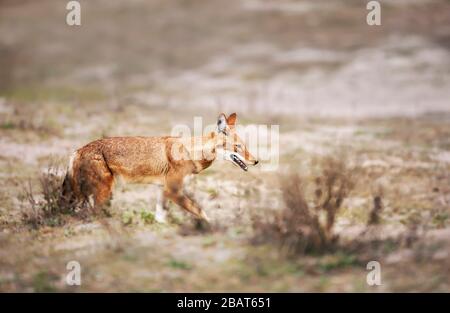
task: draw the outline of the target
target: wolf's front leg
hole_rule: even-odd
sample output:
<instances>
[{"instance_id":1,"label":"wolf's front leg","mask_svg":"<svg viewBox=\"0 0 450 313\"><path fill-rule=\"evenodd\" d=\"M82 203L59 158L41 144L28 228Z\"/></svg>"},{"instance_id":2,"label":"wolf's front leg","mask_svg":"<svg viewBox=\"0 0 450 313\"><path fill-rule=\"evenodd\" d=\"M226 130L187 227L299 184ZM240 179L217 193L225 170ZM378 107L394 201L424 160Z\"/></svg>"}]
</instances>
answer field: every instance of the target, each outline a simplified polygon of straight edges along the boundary
<instances>
[{"instance_id":1,"label":"wolf's front leg","mask_svg":"<svg viewBox=\"0 0 450 313\"><path fill-rule=\"evenodd\" d=\"M184 194L182 190L178 190L168 189L170 190L165 190L164 195L166 197L171 200L185 210L194 215L194 216L207 222L209 222L209 219L205 212L202 210L196 202L185 194Z\"/></svg>"},{"instance_id":2,"label":"wolf's front leg","mask_svg":"<svg viewBox=\"0 0 450 313\"><path fill-rule=\"evenodd\" d=\"M183 209L194 215L196 217L209 223L209 219L206 214L199 206L194 200L184 193L183 188L183 180L184 176L176 172L174 172L166 176L166 180L164 190L164 198L171 200Z\"/></svg>"},{"instance_id":3,"label":"wolf's front leg","mask_svg":"<svg viewBox=\"0 0 450 313\"><path fill-rule=\"evenodd\" d=\"M168 207L167 202L164 196L164 193L161 187L158 190L155 215L155 220L159 223L167 223Z\"/></svg>"}]
</instances>

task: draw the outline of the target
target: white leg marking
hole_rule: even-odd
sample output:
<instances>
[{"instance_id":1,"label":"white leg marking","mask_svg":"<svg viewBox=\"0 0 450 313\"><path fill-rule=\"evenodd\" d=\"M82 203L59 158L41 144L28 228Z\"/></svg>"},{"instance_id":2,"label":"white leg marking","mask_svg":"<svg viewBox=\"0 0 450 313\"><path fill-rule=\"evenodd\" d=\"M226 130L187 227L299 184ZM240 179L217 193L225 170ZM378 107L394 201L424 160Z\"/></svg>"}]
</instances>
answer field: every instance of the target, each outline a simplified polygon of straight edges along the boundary
<instances>
[{"instance_id":1,"label":"white leg marking","mask_svg":"<svg viewBox=\"0 0 450 313\"><path fill-rule=\"evenodd\" d=\"M210 222L210 220L206 213L203 211L201 211L201 217L208 222Z\"/></svg>"},{"instance_id":2,"label":"white leg marking","mask_svg":"<svg viewBox=\"0 0 450 313\"><path fill-rule=\"evenodd\" d=\"M94 196L93 195L89 195L88 199L88 203L91 208L94 208L95 206Z\"/></svg>"}]
</instances>

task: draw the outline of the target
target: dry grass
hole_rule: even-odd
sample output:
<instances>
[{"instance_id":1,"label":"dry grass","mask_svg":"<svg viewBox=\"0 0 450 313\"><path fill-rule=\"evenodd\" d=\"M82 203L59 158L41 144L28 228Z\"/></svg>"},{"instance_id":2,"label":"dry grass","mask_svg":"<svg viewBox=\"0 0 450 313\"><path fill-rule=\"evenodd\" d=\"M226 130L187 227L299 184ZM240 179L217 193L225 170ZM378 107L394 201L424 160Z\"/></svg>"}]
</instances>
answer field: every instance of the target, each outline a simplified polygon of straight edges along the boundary
<instances>
[{"instance_id":1,"label":"dry grass","mask_svg":"<svg viewBox=\"0 0 450 313\"><path fill-rule=\"evenodd\" d=\"M273 9L252 9L246 1L231 1L225 8L221 1L89 1L82 10L89 12L82 31L62 27L65 6L54 6L55 0L9 1L0 10L0 147L0 291L40 291L176 291L311 292L433 291L450 291L448 267L450 212L449 114L420 115L421 108L436 112L448 97L447 31L449 3L445 0L414 5L402 4L388 5L382 29L375 31L360 20L363 7L356 2L290 1ZM344 148L350 159L358 164L352 174L338 166L325 166L321 160L309 168L317 172L287 175L280 190L277 173L253 168L246 173L219 163L197 177L193 192L213 222L209 229L174 206L175 221L163 226L154 222L155 194L145 186L117 186L111 206L112 218L99 218L93 211L67 210L57 205L63 172L35 173L53 155L68 157L74 149L102 136L169 135L173 126L192 122L192 117L201 115L210 123L220 111L230 112L234 107L240 115L239 124L280 125L280 172L318 154ZM67 260L78 260L82 265L82 287L66 286L63 279ZM382 265L383 286L374 287L365 284L367 261L378 260ZM33 178L27 188L32 197L18 198L29 176ZM279 249L309 254L286 258ZM385 187L382 195L372 189L377 181ZM380 69L374 73L361 71L361 66ZM267 245L248 245L250 237ZM367 98L375 83L379 93ZM259 210L260 216L246 213L253 207ZM411 99L418 103L411 108Z\"/></svg>"},{"instance_id":2,"label":"dry grass","mask_svg":"<svg viewBox=\"0 0 450 313\"><path fill-rule=\"evenodd\" d=\"M343 160L327 157L320 161L321 173L314 181L314 198L311 205L306 199L304 184L300 175L296 173L288 175L281 179L281 187L283 198L285 204L284 208L265 217L261 215L253 215L254 242L272 242L280 246L282 250L288 254L319 253L334 249L339 238L332 232L336 216L344 200L348 195L353 186L352 178Z\"/></svg>"},{"instance_id":3,"label":"dry grass","mask_svg":"<svg viewBox=\"0 0 450 313\"><path fill-rule=\"evenodd\" d=\"M368 224L369 225L375 225L379 224L381 219L380 214L382 212L383 208L382 196L382 192L380 192L373 196L373 207L369 215Z\"/></svg>"},{"instance_id":4,"label":"dry grass","mask_svg":"<svg viewBox=\"0 0 450 313\"><path fill-rule=\"evenodd\" d=\"M65 173L56 163L51 163L45 172L41 173L39 180L39 193L33 190L31 181L28 181L24 194L27 204L22 212L22 219L25 224L37 228L41 226L61 226L64 222L63 215L72 214L76 212L76 207L68 201L62 196L63 184Z\"/></svg>"}]
</instances>

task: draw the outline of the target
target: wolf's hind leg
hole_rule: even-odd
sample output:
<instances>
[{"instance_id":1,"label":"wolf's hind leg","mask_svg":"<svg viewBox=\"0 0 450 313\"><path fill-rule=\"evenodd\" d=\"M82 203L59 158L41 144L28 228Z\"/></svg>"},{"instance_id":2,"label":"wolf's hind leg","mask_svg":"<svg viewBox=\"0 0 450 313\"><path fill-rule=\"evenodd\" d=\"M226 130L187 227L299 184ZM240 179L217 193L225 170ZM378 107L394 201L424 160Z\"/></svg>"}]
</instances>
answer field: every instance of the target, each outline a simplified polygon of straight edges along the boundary
<instances>
[{"instance_id":1,"label":"wolf's hind leg","mask_svg":"<svg viewBox=\"0 0 450 313\"><path fill-rule=\"evenodd\" d=\"M82 178L84 179L82 184L84 188L83 193L87 199L92 195L93 196L94 208L97 211L101 210L105 210L110 204L114 182L114 177L113 175L107 166L105 161L101 157L96 157L83 164Z\"/></svg>"},{"instance_id":2,"label":"wolf's hind leg","mask_svg":"<svg viewBox=\"0 0 450 313\"><path fill-rule=\"evenodd\" d=\"M95 207L100 208L104 208L110 206L112 197L113 179L112 175L105 177L104 178L101 182L97 182L95 189L96 189L94 197L94 203Z\"/></svg>"}]
</instances>

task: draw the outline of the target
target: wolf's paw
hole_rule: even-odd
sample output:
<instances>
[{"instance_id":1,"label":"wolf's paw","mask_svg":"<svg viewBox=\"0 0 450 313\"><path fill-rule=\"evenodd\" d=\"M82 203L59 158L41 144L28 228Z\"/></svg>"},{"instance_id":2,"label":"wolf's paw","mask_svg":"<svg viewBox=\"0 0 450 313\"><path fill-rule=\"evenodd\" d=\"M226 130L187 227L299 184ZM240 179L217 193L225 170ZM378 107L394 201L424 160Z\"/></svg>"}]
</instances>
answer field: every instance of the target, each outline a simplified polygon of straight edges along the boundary
<instances>
[{"instance_id":1,"label":"wolf's paw","mask_svg":"<svg viewBox=\"0 0 450 313\"><path fill-rule=\"evenodd\" d=\"M204 219L195 219L194 226L194 227L197 231L204 232L208 232L212 230L212 226L208 220Z\"/></svg>"}]
</instances>

